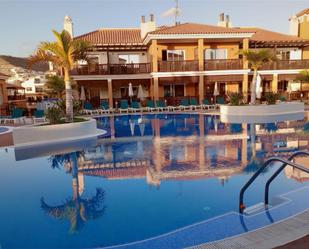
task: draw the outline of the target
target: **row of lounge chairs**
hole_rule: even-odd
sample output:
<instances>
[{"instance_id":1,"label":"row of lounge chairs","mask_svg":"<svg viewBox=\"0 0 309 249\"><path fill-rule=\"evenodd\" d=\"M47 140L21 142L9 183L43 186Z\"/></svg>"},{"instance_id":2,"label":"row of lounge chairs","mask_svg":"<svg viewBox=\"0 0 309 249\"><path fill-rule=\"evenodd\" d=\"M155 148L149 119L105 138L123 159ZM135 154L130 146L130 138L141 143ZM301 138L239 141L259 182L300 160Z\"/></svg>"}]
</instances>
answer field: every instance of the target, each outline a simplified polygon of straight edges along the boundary
<instances>
[{"instance_id":1,"label":"row of lounge chairs","mask_svg":"<svg viewBox=\"0 0 309 249\"><path fill-rule=\"evenodd\" d=\"M10 116L0 116L0 124L25 124L26 122L26 116L23 115L24 111L20 108L13 108ZM36 110L35 109L34 114L32 117L33 123L44 122L46 121L45 115L43 110Z\"/></svg>"},{"instance_id":2,"label":"row of lounge chairs","mask_svg":"<svg viewBox=\"0 0 309 249\"><path fill-rule=\"evenodd\" d=\"M84 107L83 114L90 115L110 114L117 112L121 113L138 112L153 112L170 111L193 110L203 109L205 110L216 109L219 105L224 104L224 98L218 98L216 104L210 104L208 100L204 98L203 104L200 105L194 97L190 99L182 99L179 106L175 106L167 105L165 101L161 100L156 101L150 100L146 100L146 106L142 107L140 103L136 101L132 101L130 106L127 100L121 100L119 104L120 104L119 108L115 109L114 108L110 108L107 101L102 101L99 108L95 109L90 102L85 102Z\"/></svg>"}]
</instances>

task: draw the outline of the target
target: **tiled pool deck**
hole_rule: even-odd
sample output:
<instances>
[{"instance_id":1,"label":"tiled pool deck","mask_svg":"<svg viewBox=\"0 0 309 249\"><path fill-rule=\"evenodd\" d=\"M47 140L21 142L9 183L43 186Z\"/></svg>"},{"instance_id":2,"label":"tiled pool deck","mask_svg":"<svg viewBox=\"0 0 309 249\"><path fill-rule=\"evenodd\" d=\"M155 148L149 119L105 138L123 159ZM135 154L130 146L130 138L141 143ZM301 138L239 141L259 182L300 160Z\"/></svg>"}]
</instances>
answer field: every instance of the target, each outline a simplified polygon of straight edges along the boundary
<instances>
[{"instance_id":1,"label":"tiled pool deck","mask_svg":"<svg viewBox=\"0 0 309 249\"><path fill-rule=\"evenodd\" d=\"M281 245L290 241L295 240L309 233L309 197L308 199L309 186L281 195L283 202L275 206L270 208L266 211L262 211L251 215L241 215L236 212L231 212L175 231L159 236L141 241L118 246L106 247L107 248L150 249L169 249L192 248L196 249L209 248L268 248ZM218 241L209 244L205 244L213 241ZM251 246L252 243L256 246Z\"/></svg>"}]
</instances>

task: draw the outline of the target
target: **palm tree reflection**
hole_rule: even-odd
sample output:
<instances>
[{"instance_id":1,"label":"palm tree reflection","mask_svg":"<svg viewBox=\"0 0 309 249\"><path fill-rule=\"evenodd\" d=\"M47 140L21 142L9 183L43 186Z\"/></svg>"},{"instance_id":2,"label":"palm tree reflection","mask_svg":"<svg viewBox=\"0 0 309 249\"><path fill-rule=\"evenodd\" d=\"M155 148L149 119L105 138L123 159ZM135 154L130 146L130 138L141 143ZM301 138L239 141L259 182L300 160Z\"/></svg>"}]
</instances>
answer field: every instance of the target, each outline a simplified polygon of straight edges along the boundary
<instances>
[{"instance_id":1,"label":"palm tree reflection","mask_svg":"<svg viewBox=\"0 0 309 249\"><path fill-rule=\"evenodd\" d=\"M103 204L105 193L101 188L97 188L94 196L87 198L82 198L79 189L78 166L78 152L61 155L57 155L50 158L52 168L58 168L62 165L65 167L67 172L71 173L72 177L72 181L73 197L68 198L60 205L52 206L46 203L43 197L41 199L41 207L43 211L47 213L47 214L60 220L69 220L70 224L70 233L75 233L79 231L85 224L88 220L92 220L96 219L100 217L104 214L105 208Z\"/></svg>"},{"instance_id":2,"label":"palm tree reflection","mask_svg":"<svg viewBox=\"0 0 309 249\"><path fill-rule=\"evenodd\" d=\"M250 159L244 170L245 172L249 173L253 173L257 171L262 165L263 163L263 159L258 157L257 158L256 149L256 125L254 124L250 124L250 146L251 150Z\"/></svg>"}]
</instances>

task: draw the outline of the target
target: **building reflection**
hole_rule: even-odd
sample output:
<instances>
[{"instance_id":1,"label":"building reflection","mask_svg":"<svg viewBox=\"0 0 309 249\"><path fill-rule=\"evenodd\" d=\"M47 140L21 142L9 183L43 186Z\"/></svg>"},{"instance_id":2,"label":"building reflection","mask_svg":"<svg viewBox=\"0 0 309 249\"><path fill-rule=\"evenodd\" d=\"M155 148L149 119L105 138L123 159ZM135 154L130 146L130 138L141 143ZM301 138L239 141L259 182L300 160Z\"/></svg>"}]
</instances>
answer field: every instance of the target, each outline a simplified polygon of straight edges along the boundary
<instances>
[{"instance_id":1,"label":"building reflection","mask_svg":"<svg viewBox=\"0 0 309 249\"><path fill-rule=\"evenodd\" d=\"M93 175L100 176L110 179L145 178L148 184L158 186L165 180L177 180L205 178L217 178L223 184L233 175L244 171L255 172L265 159L274 155L287 156L295 150L309 149L308 135L297 131L304 125L304 121L293 121L264 124L225 124L220 122L219 117L200 114L196 115L185 114L181 116L160 114L154 118L144 115L129 115L114 117L107 122L110 126L111 134L110 138L101 140L99 145L94 149L85 151L84 157L79 165L79 172L85 175Z\"/></svg>"},{"instance_id":2,"label":"building reflection","mask_svg":"<svg viewBox=\"0 0 309 249\"><path fill-rule=\"evenodd\" d=\"M263 124L232 124L222 123L217 116L200 115L189 115L179 118L176 114L171 118L161 113L154 119L146 115L124 116L117 116L100 120L99 126L110 129L110 136L96 141L91 140L78 149L76 144L65 150L58 146L45 148L41 147L31 154L28 149L15 148L16 159L21 160L51 154L55 154L66 150L66 155L52 156L50 163L53 167L63 167L72 177L72 186L73 196L67 199L59 205L52 206L42 198L41 207L48 214L60 220L67 219L70 223L70 232L77 232L88 220L98 218L104 214L104 191L98 188L91 198L82 197L85 187L85 177L97 176L111 180L116 179L128 179L137 178L144 179L146 184L160 188L162 181L173 180L188 180L212 178L216 178L220 184L224 185L231 176L245 172L251 173L256 171L267 158L274 156L288 157L295 150L309 150L309 133L303 130L306 121L293 121ZM296 169L287 167L284 172L290 178L300 181L308 181L308 176ZM307 158L296 158L296 163L305 164L309 167Z\"/></svg>"}]
</instances>

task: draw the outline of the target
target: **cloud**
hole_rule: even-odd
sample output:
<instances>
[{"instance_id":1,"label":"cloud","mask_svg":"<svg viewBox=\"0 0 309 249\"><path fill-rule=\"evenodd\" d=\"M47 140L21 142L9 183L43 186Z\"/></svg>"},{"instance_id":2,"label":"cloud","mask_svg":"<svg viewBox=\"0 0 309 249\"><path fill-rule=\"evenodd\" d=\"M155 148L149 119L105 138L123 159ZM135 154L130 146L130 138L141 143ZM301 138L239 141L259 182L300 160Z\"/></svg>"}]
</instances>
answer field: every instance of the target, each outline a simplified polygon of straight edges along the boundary
<instances>
[{"instance_id":1,"label":"cloud","mask_svg":"<svg viewBox=\"0 0 309 249\"><path fill-rule=\"evenodd\" d=\"M161 14L162 17L168 17L177 15L177 16L181 15L181 10L178 8L172 7L174 8L171 8Z\"/></svg>"}]
</instances>

